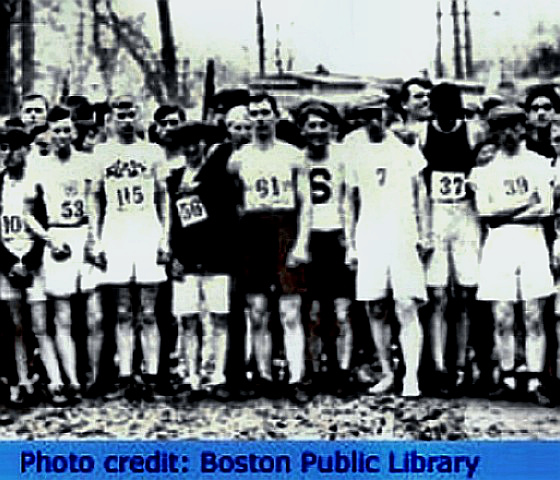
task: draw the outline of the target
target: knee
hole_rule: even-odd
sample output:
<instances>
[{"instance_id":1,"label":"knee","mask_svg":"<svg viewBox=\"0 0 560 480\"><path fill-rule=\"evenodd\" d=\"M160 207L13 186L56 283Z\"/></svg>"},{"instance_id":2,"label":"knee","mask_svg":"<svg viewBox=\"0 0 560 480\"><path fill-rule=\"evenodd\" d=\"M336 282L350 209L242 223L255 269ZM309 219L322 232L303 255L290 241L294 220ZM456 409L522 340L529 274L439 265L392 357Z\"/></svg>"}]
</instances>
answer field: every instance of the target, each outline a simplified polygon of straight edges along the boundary
<instances>
[{"instance_id":1,"label":"knee","mask_svg":"<svg viewBox=\"0 0 560 480\"><path fill-rule=\"evenodd\" d=\"M247 300L250 312L250 326L253 331L260 331L264 329L268 328L268 315L266 315L267 309L267 298L263 295L255 295L247 298Z\"/></svg>"},{"instance_id":2,"label":"knee","mask_svg":"<svg viewBox=\"0 0 560 480\"><path fill-rule=\"evenodd\" d=\"M403 323L412 322L417 319L417 305L414 299L403 299L395 301L395 311L399 322Z\"/></svg>"},{"instance_id":3,"label":"knee","mask_svg":"<svg viewBox=\"0 0 560 480\"><path fill-rule=\"evenodd\" d=\"M348 324L349 314L349 310L351 302L349 299L343 298L335 299L334 303L337 322L339 326L343 324Z\"/></svg>"},{"instance_id":4,"label":"knee","mask_svg":"<svg viewBox=\"0 0 560 480\"><path fill-rule=\"evenodd\" d=\"M186 334L190 336L195 336L197 332L197 327L199 318L197 314L193 314L191 315L186 315L182 317L183 327Z\"/></svg>"},{"instance_id":5,"label":"knee","mask_svg":"<svg viewBox=\"0 0 560 480\"><path fill-rule=\"evenodd\" d=\"M377 301L369 302L367 307L368 315L371 320L378 321L384 321L386 317L388 308L386 300L381 300Z\"/></svg>"},{"instance_id":6,"label":"knee","mask_svg":"<svg viewBox=\"0 0 560 480\"><path fill-rule=\"evenodd\" d=\"M71 315L69 306L62 306L60 305L56 307L57 309L55 319L55 324L57 329L65 331L70 332L71 328Z\"/></svg>"},{"instance_id":7,"label":"knee","mask_svg":"<svg viewBox=\"0 0 560 480\"><path fill-rule=\"evenodd\" d=\"M432 304L436 307L442 308L446 305L447 297L446 293L444 288L438 287L433 287L428 289L429 297Z\"/></svg>"},{"instance_id":8,"label":"knee","mask_svg":"<svg viewBox=\"0 0 560 480\"><path fill-rule=\"evenodd\" d=\"M298 296L291 297L285 297L280 299L279 306L279 312L282 325L285 330L293 330L300 326L301 322L300 320L301 316L300 314L301 310L301 298Z\"/></svg>"},{"instance_id":9,"label":"knee","mask_svg":"<svg viewBox=\"0 0 560 480\"><path fill-rule=\"evenodd\" d=\"M47 335L47 326L46 313L44 308L42 309L32 309L32 326L34 334L38 336L42 336Z\"/></svg>"},{"instance_id":10,"label":"knee","mask_svg":"<svg viewBox=\"0 0 560 480\"><path fill-rule=\"evenodd\" d=\"M213 314L213 319L215 332L218 333L218 332L222 333L227 331L228 325L228 318L229 318L228 314Z\"/></svg>"}]
</instances>

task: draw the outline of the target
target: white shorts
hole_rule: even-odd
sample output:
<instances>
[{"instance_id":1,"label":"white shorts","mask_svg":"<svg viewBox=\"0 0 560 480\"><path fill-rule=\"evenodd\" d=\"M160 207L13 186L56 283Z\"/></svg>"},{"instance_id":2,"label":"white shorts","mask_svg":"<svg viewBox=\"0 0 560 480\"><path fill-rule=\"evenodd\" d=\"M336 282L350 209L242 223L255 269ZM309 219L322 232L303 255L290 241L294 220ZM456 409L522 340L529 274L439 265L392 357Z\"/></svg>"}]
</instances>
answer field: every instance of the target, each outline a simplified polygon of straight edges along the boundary
<instances>
[{"instance_id":1,"label":"white shorts","mask_svg":"<svg viewBox=\"0 0 560 480\"><path fill-rule=\"evenodd\" d=\"M193 274L186 275L182 281L173 281L173 312L175 316L194 314L206 311L212 313L227 314L230 310L230 285L231 283L229 275L200 275Z\"/></svg>"},{"instance_id":2,"label":"white shorts","mask_svg":"<svg viewBox=\"0 0 560 480\"><path fill-rule=\"evenodd\" d=\"M31 287L26 289L27 295L27 300L29 303L45 301L46 300L45 291L45 279L43 270L42 269L34 274L33 283ZM0 300L5 301L16 301L21 299L21 294L20 290L13 287L6 276L0 273Z\"/></svg>"},{"instance_id":3,"label":"white shorts","mask_svg":"<svg viewBox=\"0 0 560 480\"><path fill-rule=\"evenodd\" d=\"M57 244L65 243L69 245L71 250L71 256L63 261L59 262L55 261L52 257L50 248L46 248L44 253L45 289L47 294L57 297L66 297L79 291L87 291L93 289L95 286L93 278L93 266L89 265L84 262L84 249L88 231L87 226L73 228L49 228L49 234Z\"/></svg>"},{"instance_id":4,"label":"white shorts","mask_svg":"<svg viewBox=\"0 0 560 480\"><path fill-rule=\"evenodd\" d=\"M548 252L542 228L538 226L507 225L495 229L491 229L482 250L480 269L480 280L478 294L479 300L496 301L505 301L528 300L547 297L554 292L553 279L550 269Z\"/></svg>"},{"instance_id":5,"label":"white shorts","mask_svg":"<svg viewBox=\"0 0 560 480\"><path fill-rule=\"evenodd\" d=\"M416 250L415 242L404 242L387 237L383 238L383 234L380 230L380 235L370 241L358 239L357 246L358 261L356 287L356 300L361 301L373 301L387 298L391 289L395 300L404 300L417 299L425 302L427 298L425 283L424 271Z\"/></svg>"},{"instance_id":6,"label":"white shorts","mask_svg":"<svg viewBox=\"0 0 560 480\"><path fill-rule=\"evenodd\" d=\"M99 283L103 284L124 285L133 282L140 284L157 284L166 280L165 267L157 264L157 252L162 234L160 223L138 221L133 229L127 228L125 223L122 228L106 228L103 232L102 243L107 259L107 270L99 275Z\"/></svg>"},{"instance_id":7,"label":"white shorts","mask_svg":"<svg viewBox=\"0 0 560 480\"><path fill-rule=\"evenodd\" d=\"M450 278L454 278L459 285L472 288L478 284L478 272L480 249L480 228L476 215L467 205L459 204L439 204L435 203L433 213L434 250L427 263L427 284L431 287L447 287Z\"/></svg>"}]
</instances>

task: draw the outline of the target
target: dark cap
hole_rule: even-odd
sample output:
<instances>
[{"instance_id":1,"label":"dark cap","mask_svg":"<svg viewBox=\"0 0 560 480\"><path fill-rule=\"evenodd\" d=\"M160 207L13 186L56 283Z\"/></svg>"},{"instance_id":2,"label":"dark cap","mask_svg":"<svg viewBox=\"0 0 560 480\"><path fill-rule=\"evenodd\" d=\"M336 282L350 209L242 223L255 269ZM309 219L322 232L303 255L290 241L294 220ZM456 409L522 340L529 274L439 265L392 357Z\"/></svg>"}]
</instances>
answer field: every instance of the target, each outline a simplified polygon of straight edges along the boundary
<instances>
[{"instance_id":1,"label":"dark cap","mask_svg":"<svg viewBox=\"0 0 560 480\"><path fill-rule=\"evenodd\" d=\"M212 97L211 106L215 113L226 113L231 109L237 106L243 105L244 106L248 105L250 95L248 89L225 89L218 92Z\"/></svg>"},{"instance_id":2,"label":"dark cap","mask_svg":"<svg viewBox=\"0 0 560 480\"><path fill-rule=\"evenodd\" d=\"M491 110L488 116L488 124L491 130L496 130L525 123L526 117L525 112L520 108L512 106L497 106Z\"/></svg>"},{"instance_id":3,"label":"dark cap","mask_svg":"<svg viewBox=\"0 0 560 480\"><path fill-rule=\"evenodd\" d=\"M12 151L20 148L25 147L30 145L32 141L32 137L24 131L19 129L9 129L11 130L5 131L3 135L0 134L2 143L7 143Z\"/></svg>"}]
</instances>

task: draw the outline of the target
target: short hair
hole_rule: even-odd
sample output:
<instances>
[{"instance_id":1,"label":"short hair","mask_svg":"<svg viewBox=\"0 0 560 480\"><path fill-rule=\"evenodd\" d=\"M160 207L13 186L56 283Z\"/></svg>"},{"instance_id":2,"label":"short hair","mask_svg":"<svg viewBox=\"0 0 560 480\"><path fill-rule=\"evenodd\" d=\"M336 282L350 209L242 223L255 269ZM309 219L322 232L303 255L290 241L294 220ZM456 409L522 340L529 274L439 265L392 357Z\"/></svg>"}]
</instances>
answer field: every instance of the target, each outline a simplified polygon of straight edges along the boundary
<instances>
[{"instance_id":1,"label":"short hair","mask_svg":"<svg viewBox=\"0 0 560 480\"><path fill-rule=\"evenodd\" d=\"M405 103L409 100L410 96L409 87L412 85L417 85L425 89L430 90L433 88L433 83L428 79L417 77L413 77L403 83L400 92L400 100L401 104Z\"/></svg>"},{"instance_id":2,"label":"short hair","mask_svg":"<svg viewBox=\"0 0 560 480\"><path fill-rule=\"evenodd\" d=\"M111 103L111 109L130 109L136 107L136 103L135 98L131 95L121 95L116 97L115 97Z\"/></svg>"},{"instance_id":3,"label":"short hair","mask_svg":"<svg viewBox=\"0 0 560 480\"><path fill-rule=\"evenodd\" d=\"M550 100L554 110L557 112L560 112L560 98L556 92L553 86L549 85L539 85L530 89L527 95L525 103L524 108L527 113L530 111L531 105L536 98L541 97L545 97Z\"/></svg>"},{"instance_id":4,"label":"short hair","mask_svg":"<svg viewBox=\"0 0 560 480\"><path fill-rule=\"evenodd\" d=\"M154 120L157 122L172 114L177 113L181 122L186 121L186 114L183 108L182 109L179 105L171 104L160 105L155 111L154 114Z\"/></svg>"},{"instance_id":5,"label":"short hair","mask_svg":"<svg viewBox=\"0 0 560 480\"><path fill-rule=\"evenodd\" d=\"M43 101L45 105L45 109L48 110L49 108L48 101L44 95L39 94L35 93L31 93L31 94L24 95L22 98L22 106L25 102L32 101L39 99Z\"/></svg>"},{"instance_id":6,"label":"short hair","mask_svg":"<svg viewBox=\"0 0 560 480\"><path fill-rule=\"evenodd\" d=\"M65 118L71 118L71 114L70 110L66 108L59 105L54 105L49 111L47 117L47 122L54 122L67 119Z\"/></svg>"},{"instance_id":7,"label":"short hair","mask_svg":"<svg viewBox=\"0 0 560 480\"><path fill-rule=\"evenodd\" d=\"M73 122L78 123L95 123L95 111L92 105L87 102L79 104L75 109L73 109L71 117Z\"/></svg>"},{"instance_id":8,"label":"short hair","mask_svg":"<svg viewBox=\"0 0 560 480\"><path fill-rule=\"evenodd\" d=\"M250 95L247 104L249 108L251 103L259 103L265 101L269 103L273 112L276 117L279 117L280 115L276 100L273 96L267 93L260 93L258 94Z\"/></svg>"},{"instance_id":9,"label":"short hair","mask_svg":"<svg viewBox=\"0 0 560 480\"><path fill-rule=\"evenodd\" d=\"M450 113L457 114L461 116L464 114L461 92L460 88L456 84L444 82L435 86L430 92L430 108L433 113L437 115L443 113Z\"/></svg>"}]
</instances>

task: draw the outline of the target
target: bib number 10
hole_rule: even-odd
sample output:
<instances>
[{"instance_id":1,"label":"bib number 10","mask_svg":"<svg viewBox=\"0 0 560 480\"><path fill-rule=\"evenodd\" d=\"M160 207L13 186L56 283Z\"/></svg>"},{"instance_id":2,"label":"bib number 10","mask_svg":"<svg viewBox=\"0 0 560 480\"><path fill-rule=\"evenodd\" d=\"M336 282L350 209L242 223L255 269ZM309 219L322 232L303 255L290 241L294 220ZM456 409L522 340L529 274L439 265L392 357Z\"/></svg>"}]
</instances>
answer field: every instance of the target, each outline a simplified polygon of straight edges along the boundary
<instances>
[{"instance_id":1,"label":"bib number 10","mask_svg":"<svg viewBox=\"0 0 560 480\"><path fill-rule=\"evenodd\" d=\"M16 234L21 232L23 228L23 223L20 216L14 215L10 216L6 215L2 215L2 228L4 236L7 236L11 234Z\"/></svg>"},{"instance_id":2,"label":"bib number 10","mask_svg":"<svg viewBox=\"0 0 560 480\"><path fill-rule=\"evenodd\" d=\"M119 207L123 208L129 205L139 205L143 203L144 199L144 194L140 185L136 185L138 186L128 187L128 186L117 189L117 195Z\"/></svg>"}]
</instances>

